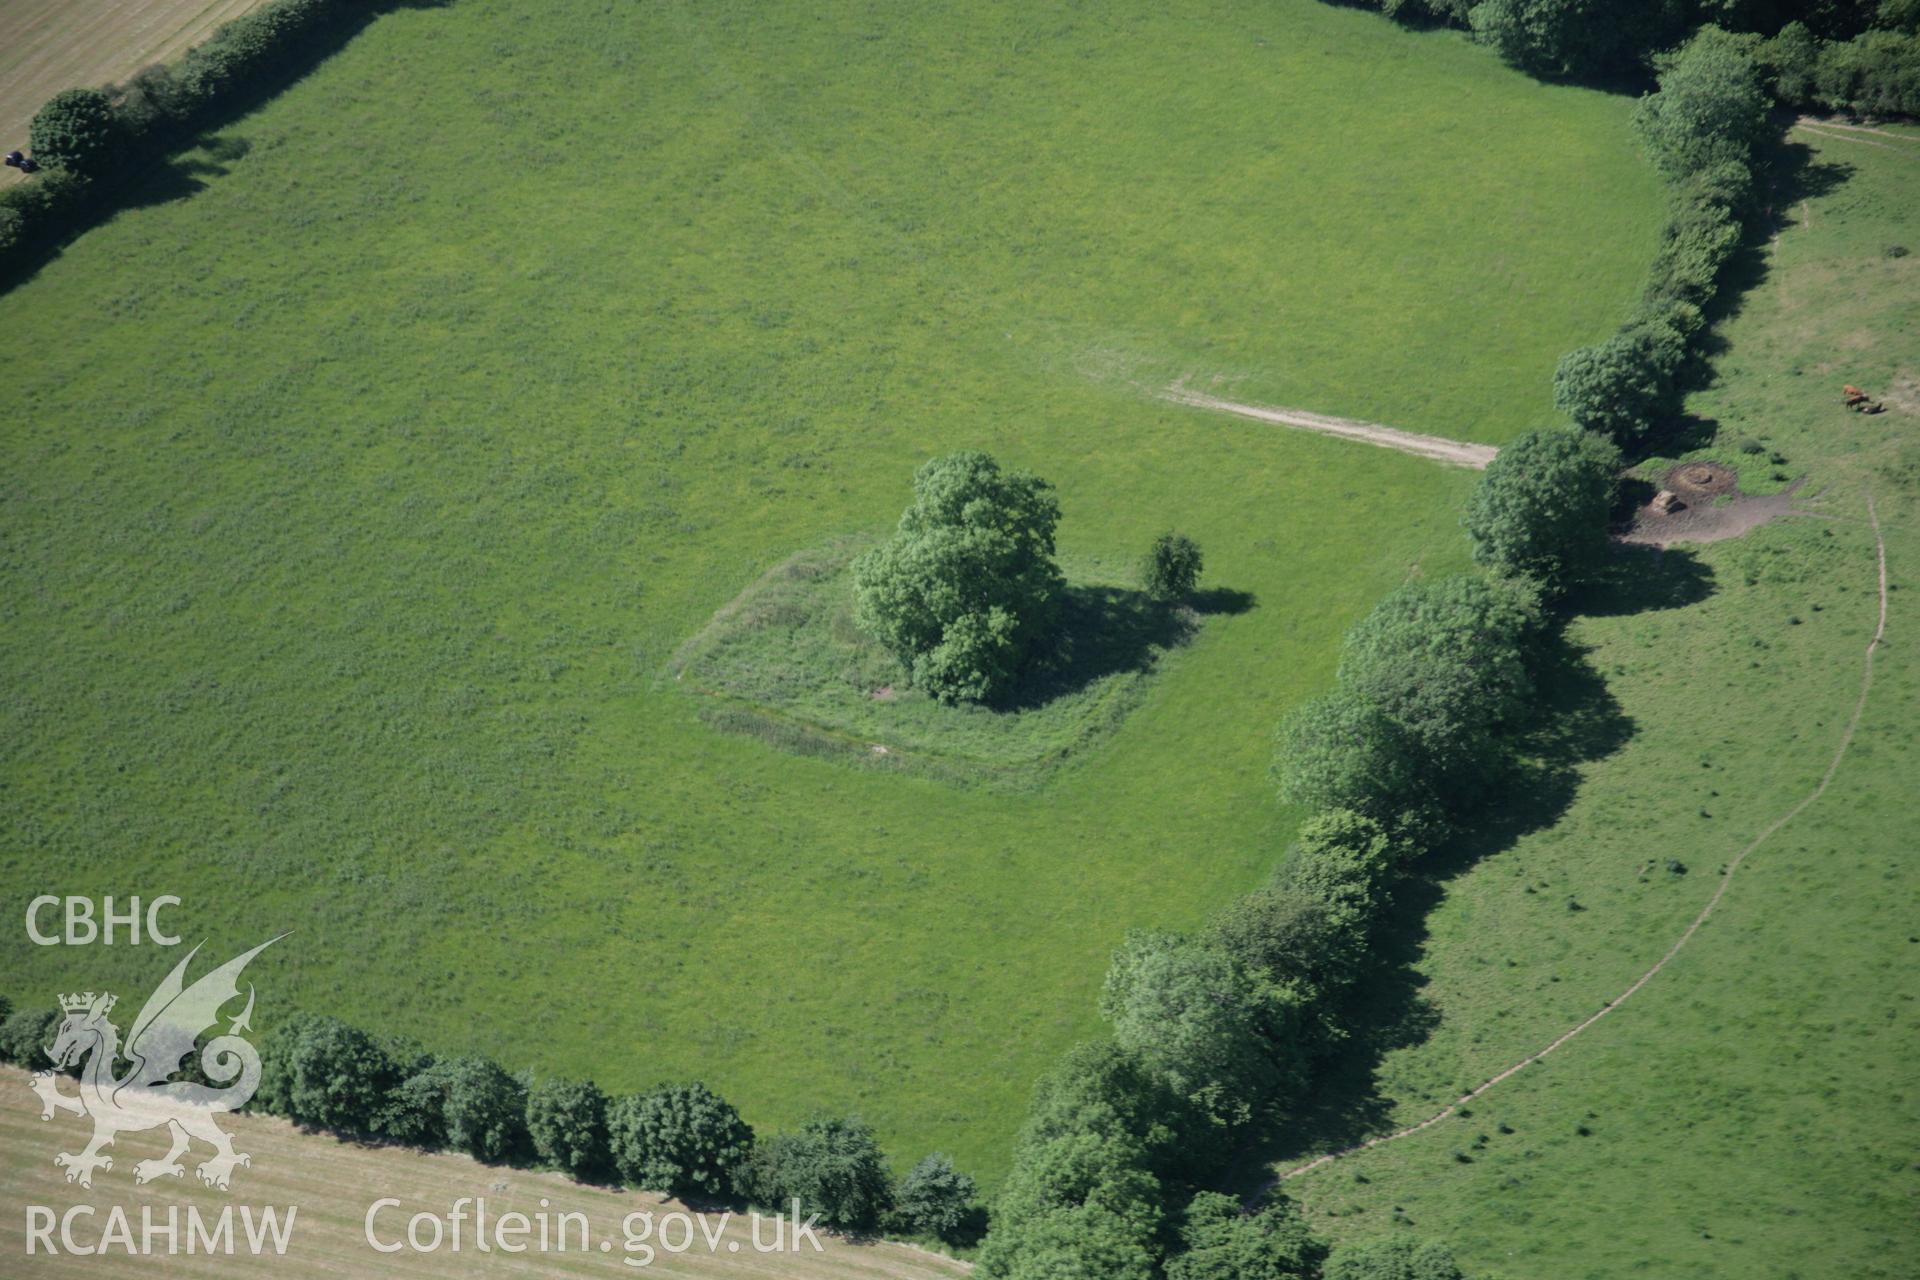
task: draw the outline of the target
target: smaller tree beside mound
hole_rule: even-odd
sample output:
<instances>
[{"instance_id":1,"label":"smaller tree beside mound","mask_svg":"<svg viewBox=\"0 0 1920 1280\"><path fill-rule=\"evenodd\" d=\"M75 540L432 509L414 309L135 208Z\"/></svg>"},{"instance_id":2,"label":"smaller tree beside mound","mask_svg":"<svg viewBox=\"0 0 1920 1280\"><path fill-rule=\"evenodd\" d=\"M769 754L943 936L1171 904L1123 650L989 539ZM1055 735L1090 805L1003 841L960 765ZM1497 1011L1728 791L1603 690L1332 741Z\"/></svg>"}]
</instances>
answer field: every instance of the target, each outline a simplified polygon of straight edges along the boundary
<instances>
[{"instance_id":1,"label":"smaller tree beside mound","mask_svg":"<svg viewBox=\"0 0 1920 1280\"><path fill-rule=\"evenodd\" d=\"M1624 447L1644 439L1671 409L1676 395L1676 380L1686 356L1685 337L1670 324L1655 319L1630 326L1602 343L1573 350L1561 359L1553 377L1555 406L1581 427L1605 435Z\"/></svg>"},{"instance_id":2,"label":"smaller tree beside mound","mask_svg":"<svg viewBox=\"0 0 1920 1280\"><path fill-rule=\"evenodd\" d=\"M1621 459L1618 449L1600 437L1577 429L1534 431L1503 448L1490 464L1471 497L1464 521L1478 562L1501 574L1526 576L1557 592L1591 574L1607 548L1607 523L1617 488Z\"/></svg>"},{"instance_id":3,"label":"smaller tree beside mound","mask_svg":"<svg viewBox=\"0 0 1920 1280\"><path fill-rule=\"evenodd\" d=\"M1153 599L1161 601L1178 601L1190 596L1195 588L1204 563L1201 550L1193 540L1177 532L1168 532L1158 536L1141 564L1141 586Z\"/></svg>"},{"instance_id":4,"label":"smaller tree beside mound","mask_svg":"<svg viewBox=\"0 0 1920 1280\"><path fill-rule=\"evenodd\" d=\"M1028 666L1053 625L1065 584L1053 557L1059 508L1049 484L1025 472L1005 472L987 453L961 452L928 461L914 476L915 495L892 538L853 564L857 624L894 654L916 684L941 702L987 702L1005 693Z\"/></svg>"}]
</instances>

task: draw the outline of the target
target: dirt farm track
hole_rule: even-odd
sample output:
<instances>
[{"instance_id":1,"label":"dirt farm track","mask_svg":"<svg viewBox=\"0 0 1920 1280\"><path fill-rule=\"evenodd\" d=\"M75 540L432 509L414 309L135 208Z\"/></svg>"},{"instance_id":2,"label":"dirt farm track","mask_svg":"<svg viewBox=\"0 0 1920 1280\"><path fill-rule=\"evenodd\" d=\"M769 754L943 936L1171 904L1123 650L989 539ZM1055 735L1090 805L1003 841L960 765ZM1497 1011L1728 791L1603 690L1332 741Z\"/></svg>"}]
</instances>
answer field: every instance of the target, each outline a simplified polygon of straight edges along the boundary
<instances>
[{"instance_id":1,"label":"dirt farm track","mask_svg":"<svg viewBox=\"0 0 1920 1280\"><path fill-rule=\"evenodd\" d=\"M145 66L168 59L206 37L214 28L256 6L261 0L5 0L0 5L0 152L26 147L31 119L48 97L64 89L99 86L118 81ZM16 170L0 170L0 183L22 180Z\"/></svg>"}]
</instances>

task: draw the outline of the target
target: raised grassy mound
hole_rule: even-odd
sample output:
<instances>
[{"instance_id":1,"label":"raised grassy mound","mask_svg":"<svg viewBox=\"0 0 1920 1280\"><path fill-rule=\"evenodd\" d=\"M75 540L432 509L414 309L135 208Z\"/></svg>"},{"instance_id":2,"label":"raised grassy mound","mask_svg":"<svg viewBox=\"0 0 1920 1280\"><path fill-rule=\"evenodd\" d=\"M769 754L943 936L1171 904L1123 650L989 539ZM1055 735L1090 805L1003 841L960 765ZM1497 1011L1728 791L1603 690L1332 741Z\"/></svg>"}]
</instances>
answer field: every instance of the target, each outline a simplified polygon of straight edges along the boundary
<instances>
[{"instance_id":1,"label":"raised grassy mound","mask_svg":"<svg viewBox=\"0 0 1920 1280\"><path fill-rule=\"evenodd\" d=\"M670 676L689 693L716 702L701 712L710 724L758 736L796 752L831 756L869 768L914 770L949 779L1019 787L1035 785L1056 766L1094 746L1116 730L1166 656L1194 638L1208 609L1241 611L1251 603L1224 589L1202 597L1193 605L1157 601L1110 569L1072 566L1051 654L995 705L946 706L908 682L895 658L855 624L849 565L865 544L847 540L784 560L729 604L675 657Z\"/></svg>"}]
</instances>

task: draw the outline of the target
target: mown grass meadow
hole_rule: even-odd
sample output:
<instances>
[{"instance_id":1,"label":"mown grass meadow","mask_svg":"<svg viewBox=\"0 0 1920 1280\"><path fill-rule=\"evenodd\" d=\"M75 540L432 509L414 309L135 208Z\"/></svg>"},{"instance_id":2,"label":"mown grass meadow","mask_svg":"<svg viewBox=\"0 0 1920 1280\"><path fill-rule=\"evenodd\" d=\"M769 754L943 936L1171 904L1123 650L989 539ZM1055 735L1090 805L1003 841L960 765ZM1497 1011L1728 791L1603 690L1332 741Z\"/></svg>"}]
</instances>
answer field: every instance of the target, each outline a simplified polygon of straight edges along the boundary
<instances>
[{"instance_id":1,"label":"mown grass meadow","mask_svg":"<svg viewBox=\"0 0 1920 1280\"><path fill-rule=\"evenodd\" d=\"M1543 419L1554 359L1620 321L1652 253L1662 200L1614 97L1533 83L1453 35L1417 35L1319 3L1182 4L1127 19L1069 4L923 7L907 25L858 6L465 3L392 12L291 91L152 176L147 201L90 233L0 302L5 447L4 842L9 912L37 892L180 894L189 935L219 950L296 929L262 964L260 1021L299 1007L622 1090L698 1075L768 1128L823 1110L863 1112L903 1163L937 1146L992 1183L1034 1076L1095 1023L1093 988L1127 926L1186 926L1269 870L1291 826L1267 779L1273 723L1330 678L1338 636L1392 585L1462 565L1465 471L1179 409L1150 394L1177 375L1257 398L1497 443ZM1172 525L1207 549L1207 582L1252 602L1206 623L1103 746L1025 795L849 769L713 730L661 676L674 652L755 578L797 551L891 526L919 461L953 447L984 447L1059 487L1064 558L1126 565ZM150 985L160 960L147 950L45 951L0 934L10 993Z\"/></svg>"}]
</instances>

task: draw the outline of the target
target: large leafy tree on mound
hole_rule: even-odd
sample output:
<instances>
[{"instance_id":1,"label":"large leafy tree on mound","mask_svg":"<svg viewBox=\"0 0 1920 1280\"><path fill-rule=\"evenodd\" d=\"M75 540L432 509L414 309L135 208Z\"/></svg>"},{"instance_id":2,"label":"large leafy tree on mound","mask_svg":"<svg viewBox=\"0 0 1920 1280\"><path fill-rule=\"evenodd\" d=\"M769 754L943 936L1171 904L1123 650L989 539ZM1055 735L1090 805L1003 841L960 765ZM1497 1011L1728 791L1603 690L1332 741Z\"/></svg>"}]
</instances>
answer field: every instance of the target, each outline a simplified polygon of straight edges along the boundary
<instances>
[{"instance_id":1,"label":"large leafy tree on mound","mask_svg":"<svg viewBox=\"0 0 1920 1280\"><path fill-rule=\"evenodd\" d=\"M1028 664L1055 618L1065 584L1053 558L1059 509L1050 484L1026 472L1004 470L985 452L961 452L928 461L914 476L914 502L907 508L893 537L853 565L857 624L893 652L917 684L942 702L985 702L1004 693Z\"/></svg>"}]
</instances>

